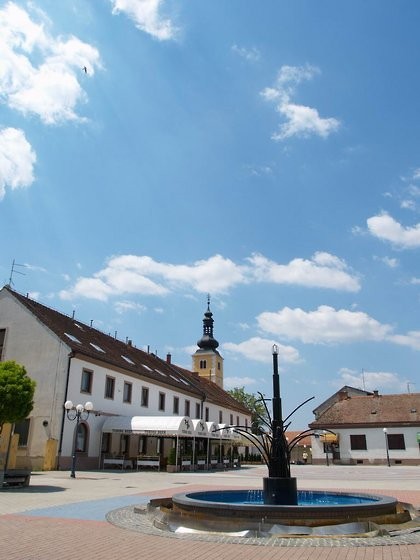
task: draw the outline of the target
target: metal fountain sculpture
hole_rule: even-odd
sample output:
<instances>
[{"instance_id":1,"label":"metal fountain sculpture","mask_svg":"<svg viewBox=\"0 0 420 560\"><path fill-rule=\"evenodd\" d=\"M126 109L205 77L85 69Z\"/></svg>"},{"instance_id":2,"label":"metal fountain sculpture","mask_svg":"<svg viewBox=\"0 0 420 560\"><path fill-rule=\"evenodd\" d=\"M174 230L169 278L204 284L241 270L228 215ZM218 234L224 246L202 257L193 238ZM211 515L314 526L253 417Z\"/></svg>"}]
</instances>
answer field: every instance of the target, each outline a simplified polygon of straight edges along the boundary
<instances>
[{"instance_id":1,"label":"metal fountain sculpture","mask_svg":"<svg viewBox=\"0 0 420 560\"><path fill-rule=\"evenodd\" d=\"M266 418L257 414L261 424L265 428L260 428L256 434L250 432L249 428L240 426L232 426L233 430L239 433L259 450L263 460L268 468L268 477L263 478L263 495L265 504L278 505L298 505L298 496L296 478L291 476L290 465L291 451L301 440L314 432L310 429L302 432L290 441L287 440L285 433L290 425L290 419L296 411L315 398L311 397L303 402L297 407L283 420L282 415L282 405L280 393L280 381L278 369L278 345L273 345L272 353L273 359L273 383L272 414L271 416L267 406L267 400L262 393L258 393L260 397L259 401L265 405Z\"/></svg>"}]
</instances>

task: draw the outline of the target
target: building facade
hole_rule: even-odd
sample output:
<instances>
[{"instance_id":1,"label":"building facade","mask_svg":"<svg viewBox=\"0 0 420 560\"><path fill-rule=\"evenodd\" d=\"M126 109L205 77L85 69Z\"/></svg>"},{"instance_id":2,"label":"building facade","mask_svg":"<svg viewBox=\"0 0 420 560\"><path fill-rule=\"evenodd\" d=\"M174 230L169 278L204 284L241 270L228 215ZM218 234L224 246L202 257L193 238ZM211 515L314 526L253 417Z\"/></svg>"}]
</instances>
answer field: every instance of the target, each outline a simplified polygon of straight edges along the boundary
<instances>
[{"instance_id":1,"label":"building facade","mask_svg":"<svg viewBox=\"0 0 420 560\"><path fill-rule=\"evenodd\" d=\"M172 448L177 447L177 455L225 455L239 444L223 425L250 425L251 417L250 412L213 381L173 364L169 355L164 359L136 348L129 340L124 342L22 295L5 286L0 292L0 361L13 360L25 366L30 377L36 381L35 402L30 418L14 427L20 435L16 466L37 469L68 469L71 463L73 449L77 450L78 468L91 469L103 467L105 458L127 461L128 466L139 456L158 456L164 466ZM76 434L75 423L68 419L64 405L67 400L76 404L94 403L88 419L82 417ZM166 425L179 423L178 430L157 429L155 418L167 418ZM124 428L109 429L111 418L124 419ZM149 424L134 421L139 418L150 418ZM133 429L141 423L142 429Z\"/></svg>"},{"instance_id":2,"label":"building facade","mask_svg":"<svg viewBox=\"0 0 420 560\"><path fill-rule=\"evenodd\" d=\"M377 391L363 395L358 395L343 388L329 407L324 407L310 427L317 433L312 438L313 464L325 464L331 462L339 464L390 465L420 465L420 393L381 395Z\"/></svg>"}]
</instances>

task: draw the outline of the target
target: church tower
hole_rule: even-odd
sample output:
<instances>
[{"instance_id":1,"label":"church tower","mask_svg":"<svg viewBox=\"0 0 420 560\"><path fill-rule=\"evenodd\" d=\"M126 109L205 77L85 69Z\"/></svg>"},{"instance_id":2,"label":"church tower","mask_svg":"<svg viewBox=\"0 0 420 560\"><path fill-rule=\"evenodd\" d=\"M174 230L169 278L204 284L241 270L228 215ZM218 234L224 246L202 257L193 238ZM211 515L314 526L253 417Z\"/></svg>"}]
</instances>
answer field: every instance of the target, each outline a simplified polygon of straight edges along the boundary
<instances>
[{"instance_id":1,"label":"church tower","mask_svg":"<svg viewBox=\"0 0 420 560\"><path fill-rule=\"evenodd\" d=\"M210 309L210 296L208 296L207 307L203 320L203 336L197 342L199 349L192 355L193 363L193 371L198 373L202 377L217 384L219 387L223 388L223 359L217 349L220 343L213 337L213 323L214 325L213 315Z\"/></svg>"}]
</instances>

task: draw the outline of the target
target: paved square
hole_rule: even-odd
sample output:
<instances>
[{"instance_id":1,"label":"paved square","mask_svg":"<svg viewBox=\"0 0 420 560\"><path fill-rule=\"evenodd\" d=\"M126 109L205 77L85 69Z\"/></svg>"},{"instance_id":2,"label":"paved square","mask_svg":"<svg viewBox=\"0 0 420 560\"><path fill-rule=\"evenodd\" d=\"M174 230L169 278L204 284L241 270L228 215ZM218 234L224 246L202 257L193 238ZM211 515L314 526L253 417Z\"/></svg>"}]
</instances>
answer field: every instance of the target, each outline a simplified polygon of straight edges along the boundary
<instances>
[{"instance_id":1,"label":"paved square","mask_svg":"<svg viewBox=\"0 0 420 560\"><path fill-rule=\"evenodd\" d=\"M192 539L187 536L168 537L137 530L130 530L115 526L106 520L106 515L116 510L127 511L128 506L146 503L150 497L166 496L192 489L241 488L260 488L266 472L265 467L245 467L239 470L211 473L175 473L104 471L77 473L77 479L71 479L68 472L35 473L28 488L4 490L0 492L0 548L2 558L21 560L68 560L82 557L101 560L146 558L151 560L158 559L239 559L255 558L256 553L260 559L317 560L420 560L420 544L391 544L375 546L332 546L323 539L307 541L301 539L297 547L295 539L283 540L280 547L230 543L228 538L209 541ZM420 467L375 467L313 466L292 466L299 488L358 491L395 496L400 500L420 506Z\"/></svg>"}]
</instances>

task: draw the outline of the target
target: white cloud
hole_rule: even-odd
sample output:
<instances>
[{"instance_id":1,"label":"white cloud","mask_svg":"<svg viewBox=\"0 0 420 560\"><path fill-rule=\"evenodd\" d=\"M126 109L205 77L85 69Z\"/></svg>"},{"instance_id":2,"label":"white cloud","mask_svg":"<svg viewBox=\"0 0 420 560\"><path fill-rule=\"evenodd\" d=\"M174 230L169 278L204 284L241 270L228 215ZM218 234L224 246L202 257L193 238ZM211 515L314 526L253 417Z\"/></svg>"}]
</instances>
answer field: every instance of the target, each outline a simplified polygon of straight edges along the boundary
<instances>
[{"instance_id":1,"label":"white cloud","mask_svg":"<svg viewBox=\"0 0 420 560\"><path fill-rule=\"evenodd\" d=\"M413 211L416 210L416 203L412 200L405 199L401 201L400 206L402 209L413 210Z\"/></svg>"},{"instance_id":2,"label":"white cloud","mask_svg":"<svg viewBox=\"0 0 420 560\"><path fill-rule=\"evenodd\" d=\"M261 93L262 96L266 101L275 102L276 111L286 120L280 126L278 132L272 133L272 139L278 141L295 136L304 138L315 135L325 138L332 133L337 131L340 125L340 120L333 118L321 118L317 109L303 105L296 104L291 99L295 92L296 87L300 82L311 80L315 75L319 73L319 69L309 65L301 67L287 66L283 66L280 70L274 87L265 88Z\"/></svg>"},{"instance_id":3,"label":"white cloud","mask_svg":"<svg viewBox=\"0 0 420 560\"><path fill-rule=\"evenodd\" d=\"M256 379L255 379L248 377L225 377L224 380L224 386L225 390L244 387L247 386L256 384Z\"/></svg>"},{"instance_id":4,"label":"white cloud","mask_svg":"<svg viewBox=\"0 0 420 560\"><path fill-rule=\"evenodd\" d=\"M244 283L246 279L243 268L218 254L206 260L201 260L189 265L180 265L158 262L147 256L124 255L110 259L106 267L94 275L92 279L80 278L72 289L61 292L61 297L68 299L75 296L81 296L99 299L107 299L109 295L134 294L164 296L173 288L192 289L200 293L223 293L236 284Z\"/></svg>"},{"instance_id":5,"label":"white cloud","mask_svg":"<svg viewBox=\"0 0 420 560\"><path fill-rule=\"evenodd\" d=\"M419 180L420 178L420 168L418 168L414 170L413 175L413 180Z\"/></svg>"},{"instance_id":6,"label":"white cloud","mask_svg":"<svg viewBox=\"0 0 420 560\"><path fill-rule=\"evenodd\" d=\"M282 345L275 341L258 337L254 337L238 344L229 342L222 344L223 349L228 352L235 354L239 354L249 360L265 363L271 362L272 358L272 348L275 343L278 347L279 351L279 362L295 363L300 361L299 352L291 346Z\"/></svg>"},{"instance_id":7,"label":"white cloud","mask_svg":"<svg viewBox=\"0 0 420 560\"><path fill-rule=\"evenodd\" d=\"M79 296L101 301L107 301L108 297L112 294L111 288L98 278L79 278L77 281L75 286L70 290L63 290L58 294L62 299L69 300Z\"/></svg>"},{"instance_id":8,"label":"white cloud","mask_svg":"<svg viewBox=\"0 0 420 560\"><path fill-rule=\"evenodd\" d=\"M22 130L11 128L5 128L0 131L0 201L4 196L7 187L14 189L30 187L34 180L34 165L36 161L36 155Z\"/></svg>"},{"instance_id":9,"label":"white cloud","mask_svg":"<svg viewBox=\"0 0 420 560\"><path fill-rule=\"evenodd\" d=\"M399 266L399 262L398 259L389 257L388 256L382 257L376 257L375 255L374 260L379 261L386 265L388 267L394 269L392 268L396 268Z\"/></svg>"},{"instance_id":10,"label":"white cloud","mask_svg":"<svg viewBox=\"0 0 420 560\"><path fill-rule=\"evenodd\" d=\"M403 390L406 384L397 374L389 372L373 372L369 371L357 372L353 370L345 368L342 368L339 372L339 379L333 383L336 386L340 386L347 385L363 389L368 391L379 390L380 392L389 391L399 392Z\"/></svg>"},{"instance_id":11,"label":"white cloud","mask_svg":"<svg viewBox=\"0 0 420 560\"><path fill-rule=\"evenodd\" d=\"M367 219L367 225L369 230L372 235L382 240L387 241L403 249L420 247L420 223L412 227L404 227L385 212Z\"/></svg>"},{"instance_id":12,"label":"white cloud","mask_svg":"<svg viewBox=\"0 0 420 560\"><path fill-rule=\"evenodd\" d=\"M420 331L410 331L404 335L395 334L387 338L396 344L409 347L415 350L420 350Z\"/></svg>"},{"instance_id":13,"label":"white cloud","mask_svg":"<svg viewBox=\"0 0 420 560\"><path fill-rule=\"evenodd\" d=\"M137 28L144 32L161 41L173 39L176 35L177 31L170 19L166 19L161 16L160 10L165 1L161 0L110 0L113 6L112 13L114 14L125 13L135 24Z\"/></svg>"},{"instance_id":14,"label":"white cloud","mask_svg":"<svg viewBox=\"0 0 420 560\"><path fill-rule=\"evenodd\" d=\"M408 191L411 196L416 197L420 197L420 188L419 186L410 184L408 188ZM420 170L417 170L418 174L418 177L415 177L420 179Z\"/></svg>"},{"instance_id":15,"label":"white cloud","mask_svg":"<svg viewBox=\"0 0 420 560\"><path fill-rule=\"evenodd\" d=\"M93 75L96 68L100 68L100 58L97 49L73 36L67 38L50 36L46 30L47 19L38 9L36 17L44 19L39 23L34 22L26 10L9 1L0 11L0 50L2 61L0 68L0 83L1 101L10 107L24 114L36 114L45 124L54 124L69 120L83 120L76 114L76 106L81 102L86 101L86 95L79 81ZM86 75L81 68L85 66L89 69Z\"/></svg>"},{"instance_id":16,"label":"white cloud","mask_svg":"<svg viewBox=\"0 0 420 560\"><path fill-rule=\"evenodd\" d=\"M115 309L118 314L123 314L130 311L133 311L137 313L141 313L145 311L146 307L143 305L135 302L129 301L119 301L114 304Z\"/></svg>"},{"instance_id":17,"label":"white cloud","mask_svg":"<svg viewBox=\"0 0 420 560\"><path fill-rule=\"evenodd\" d=\"M391 326L380 323L365 313L358 311L351 311L343 309L337 310L329 306L324 305L313 311L307 312L299 308L293 309L286 307L276 312L263 312L257 318L259 326L263 331L290 339L299 340L304 343L323 344L345 343L370 340L375 341L384 341L392 330Z\"/></svg>"},{"instance_id":18,"label":"white cloud","mask_svg":"<svg viewBox=\"0 0 420 560\"><path fill-rule=\"evenodd\" d=\"M239 45L234 44L232 47L232 51L237 54L241 57L250 62L256 62L260 59L261 55L259 50L255 47L248 48L242 47L237 46Z\"/></svg>"},{"instance_id":19,"label":"white cloud","mask_svg":"<svg viewBox=\"0 0 420 560\"><path fill-rule=\"evenodd\" d=\"M215 255L205 260L200 260L190 264L173 264L156 261L148 256L123 255L111 258L103 269L94 274L92 278L80 277L72 288L61 291L61 297L67 299L79 296L103 300L109 297L127 294L137 294L163 296L174 290L194 291L200 293L224 294L237 285L259 282L282 284L289 284L354 292L360 289L359 279L350 273L345 262L337 257L326 252L317 252L310 260L296 259L285 265L281 265L267 259L262 255L253 255L246 260L247 264L242 265L220 255ZM219 299L219 308L224 304Z\"/></svg>"},{"instance_id":20,"label":"white cloud","mask_svg":"<svg viewBox=\"0 0 420 560\"><path fill-rule=\"evenodd\" d=\"M359 280L356 276L349 273L348 268L344 260L325 252L316 252L310 260L299 258L294 259L285 265L276 263L259 254L255 254L247 260L253 265L253 274L257 281L266 282L271 282L281 284L289 284L354 292L360 291L360 284Z\"/></svg>"}]
</instances>

